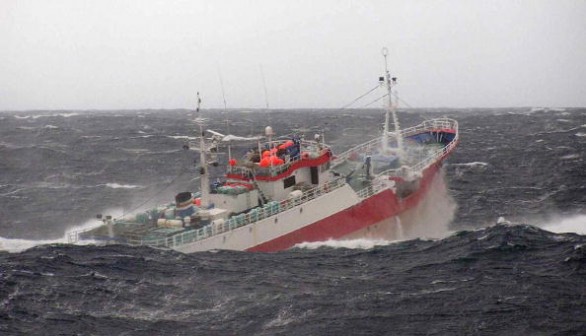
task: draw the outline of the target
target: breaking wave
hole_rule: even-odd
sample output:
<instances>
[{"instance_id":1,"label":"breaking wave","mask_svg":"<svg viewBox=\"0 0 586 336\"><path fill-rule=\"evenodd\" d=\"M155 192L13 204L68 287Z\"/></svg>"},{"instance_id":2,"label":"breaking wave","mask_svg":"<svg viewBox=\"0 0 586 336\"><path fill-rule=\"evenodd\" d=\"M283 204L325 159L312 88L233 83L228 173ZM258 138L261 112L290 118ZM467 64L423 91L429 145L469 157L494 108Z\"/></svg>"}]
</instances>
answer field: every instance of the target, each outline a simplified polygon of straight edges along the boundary
<instances>
[{"instance_id":1,"label":"breaking wave","mask_svg":"<svg viewBox=\"0 0 586 336\"><path fill-rule=\"evenodd\" d=\"M586 235L586 215L579 215L581 216L568 217L555 222L551 222L546 224L541 225L542 228L548 231L556 233L575 233L583 235Z\"/></svg>"},{"instance_id":2,"label":"breaking wave","mask_svg":"<svg viewBox=\"0 0 586 336\"><path fill-rule=\"evenodd\" d=\"M100 242L89 240L82 240L74 239L78 233L90 230L102 225L104 224L100 221L95 219L91 219L81 224L73 226L65 230L63 236L55 239L28 239L6 238L0 236L0 251L5 251L13 253L20 252L39 246L57 244L71 244L74 240L76 245L90 245L98 243ZM120 218L125 214L123 209L114 208L105 210L103 211L115 218Z\"/></svg>"},{"instance_id":3,"label":"breaking wave","mask_svg":"<svg viewBox=\"0 0 586 336\"><path fill-rule=\"evenodd\" d=\"M109 188L118 189L133 189L142 188L141 186L135 185L122 184L114 183L106 183L105 186Z\"/></svg>"},{"instance_id":4,"label":"breaking wave","mask_svg":"<svg viewBox=\"0 0 586 336\"><path fill-rule=\"evenodd\" d=\"M72 113L63 113L45 114L25 115L14 115L13 117L17 119L34 119L50 117L60 117L67 118L80 115L81 114L74 112L70 112Z\"/></svg>"},{"instance_id":5,"label":"breaking wave","mask_svg":"<svg viewBox=\"0 0 586 336\"><path fill-rule=\"evenodd\" d=\"M37 246L57 244L71 244L71 235L75 233L92 229L104 224L98 221L92 220L78 226L73 227L66 231L63 237L49 240L38 240L16 239L0 237L0 251L5 251L13 253L20 252ZM95 244L96 242L89 240L85 241L81 240L75 243L77 245L82 245Z\"/></svg>"},{"instance_id":6,"label":"breaking wave","mask_svg":"<svg viewBox=\"0 0 586 336\"><path fill-rule=\"evenodd\" d=\"M477 161L477 162L459 163L450 164L453 166L460 167L485 167L489 165L487 162L483 162Z\"/></svg>"},{"instance_id":7,"label":"breaking wave","mask_svg":"<svg viewBox=\"0 0 586 336\"><path fill-rule=\"evenodd\" d=\"M319 242L306 242L294 245L294 248L313 250L324 247L329 248L361 249L371 249L377 246L385 246L400 241L393 241L373 239L368 239L364 238L362 239L340 240L330 240Z\"/></svg>"}]
</instances>

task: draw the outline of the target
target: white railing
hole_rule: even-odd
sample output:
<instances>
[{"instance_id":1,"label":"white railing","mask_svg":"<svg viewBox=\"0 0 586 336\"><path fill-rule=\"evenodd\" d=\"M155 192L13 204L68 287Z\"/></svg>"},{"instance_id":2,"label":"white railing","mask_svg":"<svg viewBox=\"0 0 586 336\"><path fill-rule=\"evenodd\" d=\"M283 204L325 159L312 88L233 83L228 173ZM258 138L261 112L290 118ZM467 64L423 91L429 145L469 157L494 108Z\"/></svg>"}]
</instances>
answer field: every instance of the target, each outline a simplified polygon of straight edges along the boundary
<instances>
[{"instance_id":1,"label":"white railing","mask_svg":"<svg viewBox=\"0 0 586 336\"><path fill-rule=\"evenodd\" d=\"M423 159L410 166L412 171L422 171L434 162L439 158L446 155L454 149L459 141L458 126L457 121L445 118L445 119L451 123L444 126L456 131L454 139L449 143L445 146L434 150L426 155ZM392 176L401 176L401 169L395 169L390 169L377 174L377 176L381 176L385 175ZM421 132L418 130L413 132L416 133Z\"/></svg>"},{"instance_id":2,"label":"white railing","mask_svg":"<svg viewBox=\"0 0 586 336\"><path fill-rule=\"evenodd\" d=\"M453 119L442 117L444 118L438 118L434 119L426 120L420 124L412 127L401 130L401 135L404 137L430 130L455 130L457 135L458 131L458 122Z\"/></svg>"},{"instance_id":3,"label":"white railing","mask_svg":"<svg viewBox=\"0 0 586 336\"><path fill-rule=\"evenodd\" d=\"M382 139L379 137L357 146L350 149L342 153L334 156L336 157L332 161L332 168L340 164L349 159L350 156L355 153L366 153L372 151L372 149L377 149L381 148L381 143Z\"/></svg>"},{"instance_id":4,"label":"white railing","mask_svg":"<svg viewBox=\"0 0 586 336\"><path fill-rule=\"evenodd\" d=\"M366 199L376 194L382 190L386 188L386 186L382 183L378 182L373 184L358 191L357 194L361 199Z\"/></svg>"},{"instance_id":5,"label":"white railing","mask_svg":"<svg viewBox=\"0 0 586 336\"><path fill-rule=\"evenodd\" d=\"M168 237L148 239L128 239L127 243L133 245L146 245L150 246L171 248L185 244L201 240L251 224L278 214L303 204L341 187L346 184L344 177L327 182L320 186L308 190L299 197L286 199L279 202L275 201L270 202L261 207L253 209L247 213L233 216L221 224L211 224L199 229L182 232Z\"/></svg>"},{"instance_id":6,"label":"white railing","mask_svg":"<svg viewBox=\"0 0 586 336\"><path fill-rule=\"evenodd\" d=\"M458 122L455 120L447 118L438 118L436 119L427 120L415 126L407 128L401 130L400 133L403 138L427 131L438 130L455 130L456 137L453 142L457 142L458 132ZM370 151L374 148L379 148L383 138L379 137L352 148L336 156L336 157L333 161L333 167L345 161L354 153L362 153ZM395 132L389 132L389 135L394 136Z\"/></svg>"}]
</instances>

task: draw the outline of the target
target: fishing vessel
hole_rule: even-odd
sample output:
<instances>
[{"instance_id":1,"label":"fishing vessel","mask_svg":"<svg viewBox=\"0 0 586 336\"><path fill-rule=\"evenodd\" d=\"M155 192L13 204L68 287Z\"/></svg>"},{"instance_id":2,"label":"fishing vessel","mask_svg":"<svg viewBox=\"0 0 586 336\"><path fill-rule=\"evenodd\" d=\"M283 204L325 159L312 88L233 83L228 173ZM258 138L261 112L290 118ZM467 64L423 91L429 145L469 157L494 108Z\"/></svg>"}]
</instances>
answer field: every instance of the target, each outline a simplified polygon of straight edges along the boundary
<instances>
[{"instance_id":1,"label":"fishing vessel","mask_svg":"<svg viewBox=\"0 0 586 336\"><path fill-rule=\"evenodd\" d=\"M256 137L242 137L205 129L206 120L200 117L194 121L198 126L200 191L184 191L177 194L174 202L134 215L116 219L110 217L102 218L103 225L88 231L73 233L71 241L83 240L167 248L187 253L216 249L271 252L287 249L300 243L364 237L390 239L399 239L414 224L412 219L429 192L433 180L437 178L443 163L459 142L457 121L449 118L431 119L413 127L401 128L397 116L398 97L393 90L397 82L387 69L387 49L383 49L385 72L379 79L379 86L386 90L386 110L382 134L376 138L336 155L324 139L323 133L308 139L298 134L279 138L269 125L264 130L264 135ZM227 170L223 178L212 181L210 166L217 165L218 153L220 147L228 147ZM229 146L235 142L248 144L249 150L241 157L232 157ZM198 113L201 100L198 93Z\"/></svg>"}]
</instances>

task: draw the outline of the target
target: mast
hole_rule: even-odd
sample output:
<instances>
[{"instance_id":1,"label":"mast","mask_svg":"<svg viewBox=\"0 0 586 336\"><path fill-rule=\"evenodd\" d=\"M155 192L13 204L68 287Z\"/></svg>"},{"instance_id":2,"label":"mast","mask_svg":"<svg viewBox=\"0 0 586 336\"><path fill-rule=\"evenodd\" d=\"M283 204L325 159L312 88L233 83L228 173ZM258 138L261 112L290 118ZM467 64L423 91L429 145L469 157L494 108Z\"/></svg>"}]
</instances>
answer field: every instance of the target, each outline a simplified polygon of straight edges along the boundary
<instances>
[{"instance_id":1,"label":"mast","mask_svg":"<svg viewBox=\"0 0 586 336\"><path fill-rule=\"evenodd\" d=\"M200 179L201 201L201 208L208 208L209 206L210 185L209 178L209 172L207 162L207 150L204 137L205 135L204 128L205 120L199 115L201 99L198 91L197 94L197 107L196 111L199 116L194 120L199 127L200 151Z\"/></svg>"},{"instance_id":2,"label":"mast","mask_svg":"<svg viewBox=\"0 0 586 336\"><path fill-rule=\"evenodd\" d=\"M397 146L399 154L403 152L403 140L400 133L400 127L397 115L396 108L398 105L398 99L393 104L393 87L396 83L396 78L391 76L388 67L387 57L388 53L388 49L386 47L382 49L382 54L385 60L385 72L384 83L386 87L387 91L388 101L385 116L384 128L383 132L382 143L382 149L386 152L388 145L389 121L390 115L392 116L394 127L394 134L397 142Z\"/></svg>"},{"instance_id":3,"label":"mast","mask_svg":"<svg viewBox=\"0 0 586 336\"><path fill-rule=\"evenodd\" d=\"M232 159L231 146L231 141L228 141L227 150L228 148L228 161L229 163ZM230 127L229 120L225 120L226 124L226 129L228 134L232 134L230 132ZM229 168L231 172L232 167L233 166L229 165L230 168Z\"/></svg>"}]
</instances>

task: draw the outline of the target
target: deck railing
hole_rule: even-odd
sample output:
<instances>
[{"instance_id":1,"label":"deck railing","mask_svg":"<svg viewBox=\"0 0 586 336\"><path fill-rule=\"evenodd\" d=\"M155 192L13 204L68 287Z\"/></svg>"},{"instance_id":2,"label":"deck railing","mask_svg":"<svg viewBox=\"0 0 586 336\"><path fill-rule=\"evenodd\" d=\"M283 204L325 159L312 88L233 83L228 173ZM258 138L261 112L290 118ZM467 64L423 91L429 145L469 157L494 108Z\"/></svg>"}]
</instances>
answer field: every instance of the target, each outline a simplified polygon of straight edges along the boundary
<instances>
[{"instance_id":1,"label":"deck railing","mask_svg":"<svg viewBox=\"0 0 586 336\"><path fill-rule=\"evenodd\" d=\"M455 137L447 145L429 152L423 159L410 166L410 171L422 171L434 162L439 158L447 154L453 150L459 141L458 126L457 121L446 118L436 119L431 121L438 121L431 125L432 129L437 129L437 127L441 127L443 129L450 129L455 130ZM402 171L399 167L394 169L390 169L377 174L377 176L389 175L390 176L401 176ZM414 134L420 133L422 129L424 130L429 128L422 127L420 128L415 127L410 131Z\"/></svg>"},{"instance_id":2,"label":"deck railing","mask_svg":"<svg viewBox=\"0 0 586 336\"><path fill-rule=\"evenodd\" d=\"M386 187L383 183L377 182L375 182L370 185L358 191L357 192L358 197L362 199L366 199L376 194L382 190L386 188Z\"/></svg>"},{"instance_id":3,"label":"deck railing","mask_svg":"<svg viewBox=\"0 0 586 336\"><path fill-rule=\"evenodd\" d=\"M148 239L128 239L127 243L133 245L146 245L150 246L171 248L204 239L248 225L269 217L273 216L308 202L324 194L328 193L345 185L346 183L344 178L338 178L338 179L327 182L320 186L307 190L300 197L286 199L279 202L275 201L269 202L262 207L253 209L247 213L233 216L222 223L213 223L202 228L178 233L168 237Z\"/></svg>"},{"instance_id":4,"label":"deck railing","mask_svg":"<svg viewBox=\"0 0 586 336\"><path fill-rule=\"evenodd\" d=\"M458 122L456 120L444 117L440 118L427 120L415 126L407 128L401 130L401 135L404 137L430 130L455 130L457 135L458 126Z\"/></svg>"},{"instance_id":5,"label":"deck railing","mask_svg":"<svg viewBox=\"0 0 586 336\"><path fill-rule=\"evenodd\" d=\"M447 118L438 118L436 119L427 120L415 126L407 128L401 130L400 133L403 138L427 131L440 130L456 130L456 138L458 135L458 122L455 120ZM363 153L371 151L374 149L379 149L383 138L379 137L350 149L336 156L331 165L335 166L343 162L355 153ZM389 132L390 140L394 138L394 132Z\"/></svg>"}]
</instances>

